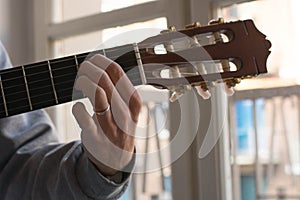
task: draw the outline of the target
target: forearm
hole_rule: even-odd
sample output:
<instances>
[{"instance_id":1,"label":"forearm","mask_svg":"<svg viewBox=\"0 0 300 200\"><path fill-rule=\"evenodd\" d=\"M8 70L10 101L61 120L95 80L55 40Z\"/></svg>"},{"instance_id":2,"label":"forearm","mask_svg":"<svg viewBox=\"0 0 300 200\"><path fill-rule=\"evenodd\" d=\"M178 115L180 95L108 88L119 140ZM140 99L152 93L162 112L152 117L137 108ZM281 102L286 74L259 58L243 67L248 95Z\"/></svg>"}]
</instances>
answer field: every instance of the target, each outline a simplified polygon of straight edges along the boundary
<instances>
[{"instance_id":1,"label":"forearm","mask_svg":"<svg viewBox=\"0 0 300 200\"><path fill-rule=\"evenodd\" d=\"M125 189L128 181L128 177L122 180L121 184L116 184L101 175L91 163L83 152L82 145L79 141L67 144L58 144L55 131L48 117L41 110L0 120L0 148L2 155L0 158L0 193L1 199L7 199L11 200L18 199L81 199L100 199L106 195L105 199L113 199L119 197Z\"/></svg>"},{"instance_id":2,"label":"forearm","mask_svg":"<svg viewBox=\"0 0 300 200\"><path fill-rule=\"evenodd\" d=\"M26 152L18 151L13 157L1 174L1 186L7 185L5 187L1 187L1 196L6 197L2 199L73 199L81 200L86 199L117 199L123 194L128 184L129 176L123 178L120 183L116 183L108 179L98 172L94 165L89 161L87 157L83 152L82 147L80 142L75 142L64 145L49 145L34 151L35 152Z\"/></svg>"}]
</instances>

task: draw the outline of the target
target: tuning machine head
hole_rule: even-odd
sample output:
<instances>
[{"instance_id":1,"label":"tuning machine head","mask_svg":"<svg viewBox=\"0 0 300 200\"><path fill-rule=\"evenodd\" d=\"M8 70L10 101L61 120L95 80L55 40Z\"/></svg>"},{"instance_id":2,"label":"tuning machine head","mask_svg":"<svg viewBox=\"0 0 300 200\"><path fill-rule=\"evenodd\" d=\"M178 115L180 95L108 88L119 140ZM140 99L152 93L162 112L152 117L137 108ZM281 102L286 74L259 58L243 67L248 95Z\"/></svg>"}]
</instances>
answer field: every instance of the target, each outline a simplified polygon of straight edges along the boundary
<instances>
[{"instance_id":1,"label":"tuning machine head","mask_svg":"<svg viewBox=\"0 0 300 200\"><path fill-rule=\"evenodd\" d=\"M161 34L173 32L176 32L176 27L172 25L172 26L169 27L169 29L163 30L160 32Z\"/></svg>"},{"instance_id":2,"label":"tuning machine head","mask_svg":"<svg viewBox=\"0 0 300 200\"><path fill-rule=\"evenodd\" d=\"M240 78L232 78L234 79L230 79L226 80L224 86L225 84L225 92L228 96L232 96L234 94L234 90L233 88L237 85L235 84L239 84L240 83L242 79Z\"/></svg>"},{"instance_id":3,"label":"tuning machine head","mask_svg":"<svg viewBox=\"0 0 300 200\"><path fill-rule=\"evenodd\" d=\"M185 29L189 29L194 28L201 27L201 26L200 22L194 22L193 24L189 24L185 26Z\"/></svg>"},{"instance_id":4,"label":"tuning machine head","mask_svg":"<svg viewBox=\"0 0 300 200\"><path fill-rule=\"evenodd\" d=\"M225 23L225 22L224 18L217 18L219 19L214 19L208 22L210 23L207 24L212 25L216 25Z\"/></svg>"},{"instance_id":5,"label":"tuning machine head","mask_svg":"<svg viewBox=\"0 0 300 200\"><path fill-rule=\"evenodd\" d=\"M174 102L180 98L183 94L190 90L191 90L192 87L189 85L182 85L178 86L175 87L169 88L170 89L172 93L170 99L169 97L170 102Z\"/></svg>"},{"instance_id":6,"label":"tuning machine head","mask_svg":"<svg viewBox=\"0 0 300 200\"><path fill-rule=\"evenodd\" d=\"M195 86L195 88L198 94L199 95L204 99L209 99L211 96L211 92L210 94L208 87L206 86L208 85L204 83L199 86Z\"/></svg>"},{"instance_id":7,"label":"tuning machine head","mask_svg":"<svg viewBox=\"0 0 300 200\"><path fill-rule=\"evenodd\" d=\"M169 27L169 31L171 32L175 32L176 31L176 27L173 25Z\"/></svg>"},{"instance_id":8,"label":"tuning machine head","mask_svg":"<svg viewBox=\"0 0 300 200\"><path fill-rule=\"evenodd\" d=\"M238 85L241 81L241 78L234 78L232 79L226 80L225 82L228 88L229 87L235 87L237 83Z\"/></svg>"}]
</instances>

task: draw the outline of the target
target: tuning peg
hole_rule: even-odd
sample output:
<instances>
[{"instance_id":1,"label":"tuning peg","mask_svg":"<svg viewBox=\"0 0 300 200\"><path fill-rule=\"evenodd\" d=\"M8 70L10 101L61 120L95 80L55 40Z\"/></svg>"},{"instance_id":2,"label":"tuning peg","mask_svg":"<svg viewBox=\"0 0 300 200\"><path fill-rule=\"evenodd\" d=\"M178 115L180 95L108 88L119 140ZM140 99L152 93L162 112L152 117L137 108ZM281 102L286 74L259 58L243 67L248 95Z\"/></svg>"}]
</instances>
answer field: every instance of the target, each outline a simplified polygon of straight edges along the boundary
<instances>
[{"instance_id":1,"label":"tuning peg","mask_svg":"<svg viewBox=\"0 0 300 200\"><path fill-rule=\"evenodd\" d=\"M235 87L237 83L238 85L241 81L241 78L232 78L234 79L230 79L225 81L226 85L228 88L233 87Z\"/></svg>"},{"instance_id":2,"label":"tuning peg","mask_svg":"<svg viewBox=\"0 0 300 200\"><path fill-rule=\"evenodd\" d=\"M170 32L172 32L176 31L176 27L174 26L170 26L169 29Z\"/></svg>"},{"instance_id":3,"label":"tuning peg","mask_svg":"<svg viewBox=\"0 0 300 200\"><path fill-rule=\"evenodd\" d=\"M163 34L164 33L175 32L176 30L175 26L170 26L169 29L165 30L163 30L159 33Z\"/></svg>"},{"instance_id":4,"label":"tuning peg","mask_svg":"<svg viewBox=\"0 0 300 200\"><path fill-rule=\"evenodd\" d=\"M200 22L194 22L193 24L189 24L184 27L187 29L196 28L197 27L201 27L201 26Z\"/></svg>"},{"instance_id":5,"label":"tuning peg","mask_svg":"<svg viewBox=\"0 0 300 200\"><path fill-rule=\"evenodd\" d=\"M214 19L208 22L210 23L207 24L212 25L221 24L225 23L224 18L217 18L219 19Z\"/></svg>"},{"instance_id":6,"label":"tuning peg","mask_svg":"<svg viewBox=\"0 0 300 200\"><path fill-rule=\"evenodd\" d=\"M178 92L174 91L171 95L171 97L169 99L170 102L174 102L180 98L183 94L183 93Z\"/></svg>"},{"instance_id":7,"label":"tuning peg","mask_svg":"<svg viewBox=\"0 0 300 200\"><path fill-rule=\"evenodd\" d=\"M191 86L189 85L185 85L183 86L179 86L171 89L172 93L170 99L169 97L170 102L174 102L180 98L183 94L189 90L191 90Z\"/></svg>"},{"instance_id":8,"label":"tuning peg","mask_svg":"<svg viewBox=\"0 0 300 200\"><path fill-rule=\"evenodd\" d=\"M195 88L198 94L204 99L205 99L205 100L210 98L211 96L211 92L210 94L209 90L204 89L200 86L195 86Z\"/></svg>"},{"instance_id":9,"label":"tuning peg","mask_svg":"<svg viewBox=\"0 0 300 200\"><path fill-rule=\"evenodd\" d=\"M233 95L235 92L233 88L234 87L228 87L225 83L224 89L225 87L225 92L227 95L228 96L233 96Z\"/></svg>"},{"instance_id":10,"label":"tuning peg","mask_svg":"<svg viewBox=\"0 0 300 200\"><path fill-rule=\"evenodd\" d=\"M237 83L238 85L241 81L241 79L239 78L233 78L235 79L226 80L224 85L225 91L225 92L228 96L232 96L234 93L234 89L233 89L236 85Z\"/></svg>"}]
</instances>

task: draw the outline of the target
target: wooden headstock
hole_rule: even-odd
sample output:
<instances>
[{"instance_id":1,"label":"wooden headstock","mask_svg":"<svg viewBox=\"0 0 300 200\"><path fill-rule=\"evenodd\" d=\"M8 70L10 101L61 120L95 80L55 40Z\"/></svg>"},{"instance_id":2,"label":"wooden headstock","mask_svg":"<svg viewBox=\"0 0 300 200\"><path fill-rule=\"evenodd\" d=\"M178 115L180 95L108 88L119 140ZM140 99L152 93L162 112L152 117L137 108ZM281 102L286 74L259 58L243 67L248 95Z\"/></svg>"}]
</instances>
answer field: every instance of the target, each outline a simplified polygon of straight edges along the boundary
<instances>
[{"instance_id":1,"label":"wooden headstock","mask_svg":"<svg viewBox=\"0 0 300 200\"><path fill-rule=\"evenodd\" d=\"M266 40L266 36L257 29L252 20L239 21L226 23L220 20L201 27L197 22L183 30L176 31L174 28L168 31L165 31L158 35L147 39L138 44L142 62L144 67L147 84L169 89L175 88L189 85L194 86L201 86L205 91L211 83L219 82L225 82L228 87L232 87L242 79L256 76L263 73L267 73L266 61L270 53L269 49L271 45L270 41Z\"/></svg>"}]
</instances>

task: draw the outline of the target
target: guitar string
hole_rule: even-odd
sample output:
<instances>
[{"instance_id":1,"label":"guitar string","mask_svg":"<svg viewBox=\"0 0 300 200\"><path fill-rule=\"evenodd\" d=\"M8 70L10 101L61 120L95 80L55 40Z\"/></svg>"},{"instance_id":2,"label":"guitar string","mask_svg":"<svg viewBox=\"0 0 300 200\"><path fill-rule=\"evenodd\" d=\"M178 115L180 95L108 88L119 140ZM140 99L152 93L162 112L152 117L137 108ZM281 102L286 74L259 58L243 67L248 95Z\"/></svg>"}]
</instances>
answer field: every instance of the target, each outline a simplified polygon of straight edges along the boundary
<instances>
[{"instance_id":1,"label":"guitar string","mask_svg":"<svg viewBox=\"0 0 300 200\"><path fill-rule=\"evenodd\" d=\"M74 58L65 57L67 58L62 60L57 60L54 62L51 63L54 64L59 62L61 63L65 61L70 61L74 59ZM26 68L31 68L45 66L47 65L40 63L42 64L36 65L27 65ZM53 69L53 71L56 71L64 69L71 67L75 67L77 65L68 65L70 66L61 67L58 69ZM42 72L34 73L26 76L29 76L27 77L40 74L45 73L49 73L49 71L40 71ZM18 76L20 77L15 77L10 79L4 80L3 79L4 83L6 81L15 79L20 78L24 79L24 76ZM15 70L11 70L8 72L15 72L21 70L20 68L12 68ZM85 58L88 56L83 55L82 56L78 56L79 60L81 58ZM125 60L125 62L136 61L135 59L130 59L132 60ZM65 77L71 74L71 73L68 74L59 76L61 77ZM131 75L139 75L139 73L137 72L135 73L131 73ZM152 71L147 71L146 69L145 73L152 73ZM139 80L141 79L135 79L133 80L131 79L132 82ZM59 82L61 83L55 85L60 85L66 82ZM173 63L160 63L163 64L175 64ZM155 57L155 55L153 56L147 56L147 58L151 57ZM46 80L50 80L48 79L43 79L39 82ZM186 75L196 75L194 74L187 74L186 72ZM34 98L37 96L33 96L30 98ZM9 103L13 103L10 101L6 102ZM182 64L182 62L180 63L178 62L177 64ZM35 88L36 90L42 88ZM40 104L44 103L45 102L40 102ZM19 86L21 85L18 85L15 87ZM65 98L64 96L61 98ZM29 98L25 98L23 99L27 99ZM71 89L70 87L68 90ZM48 61L43 61L46 62Z\"/></svg>"},{"instance_id":2,"label":"guitar string","mask_svg":"<svg viewBox=\"0 0 300 200\"><path fill-rule=\"evenodd\" d=\"M72 61L76 62L75 58L75 54L74 56L69 56L64 58L66 59L60 58L62 59L57 59L46 61L42 61L41 63L35 64L24 65L25 69L26 70L34 68L42 67L43 66L48 68L48 63L44 63L46 62L50 62L50 66L58 63L62 63L68 61ZM6 73L10 73L15 72L22 71L22 70L21 66L18 67L9 69L9 70L0 71L0 76L2 76ZM88 53L82 53L87 55L83 55L81 54L77 55L77 60L80 59L84 58L85 59L88 57ZM65 67L61 67L58 69L50 69L53 71L57 70L61 70L70 67L77 67L76 63L75 65L70 65ZM158 56L155 54L153 55L148 55L143 57L143 59L150 59ZM132 62L136 62L136 61L135 57L134 59L127 59L121 61L124 63ZM159 64L167 65L174 64L172 65L184 64L180 62L174 63L170 63L164 62ZM35 75L39 73L49 73L49 70L45 70L47 71L41 71L37 73L32 73L34 74L26 75L29 77L31 75ZM107 52L105 53L120 51L120 49L113 50L109 49L105 51ZM131 67L123 67L123 70L126 71L132 69ZM115 57L110 57L110 59L114 60L120 57L121 56L113 56ZM10 79L5 79L7 80L16 79L21 77L14 77ZM92 51L91 53L95 53L103 50ZM126 46L125 46L121 48L126 48ZM25 77L23 76L22 76L23 79Z\"/></svg>"},{"instance_id":3,"label":"guitar string","mask_svg":"<svg viewBox=\"0 0 300 200\"><path fill-rule=\"evenodd\" d=\"M45 81L50 81L50 78L46 78L48 79L40 79L33 81L28 82L28 84L29 86L34 84L41 83ZM139 72L137 72L131 73L133 72L125 74L130 78L128 79L132 82L135 82L141 80L139 79L133 79L129 77L135 75L140 75ZM61 75L56 75L54 79L69 77L70 75L74 75L74 73L73 72L69 72L69 73ZM182 72L179 74L184 76L183 77L191 76L195 75L193 76L201 75L199 74L184 72ZM25 83L20 83L22 84L15 84L11 86L6 86L5 89L13 89L11 88L17 87L24 86ZM68 82L75 82L74 78L73 80L69 81L60 81L54 84L54 86L58 86ZM26 76L27 78L31 76L39 75L47 73L48 75L49 71L43 71L45 72L31 74ZM4 80L3 82L14 80L18 78L19 79L23 81L24 77L22 76L18 76L17 78L13 78ZM48 86L44 87L39 87L31 88L30 90L31 92L36 90L41 89L48 87ZM154 77L152 78L148 76L147 80L148 79L153 79L164 78L162 77ZM13 93L6 95L6 97L11 95L23 92L25 91L18 91L20 92ZM146 69L145 73L148 74L150 74L150 72L153 76L153 71L147 71ZM170 77L173 78L179 78L177 77Z\"/></svg>"},{"instance_id":4,"label":"guitar string","mask_svg":"<svg viewBox=\"0 0 300 200\"><path fill-rule=\"evenodd\" d=\"M44 74L49 74L49 70L44 70L46 71L42 71L34 73L29 74L25 74L25 76L22 75L13 77L11 78L3 79L2 77L2 82L10 81L18 79L24 79L24 77L28 78L39 75ZM69 65L57 69L53 69L50 71L55 72L61 71L67 69L75 69L76 67L76 65ZM186 65L190 63L180 62L171 63L169 62L165 62L161 63L157 63L163 66L164 65ZM73 72L71 72L70 73L61 75L55 75L55 78L59 78L64 76L66 77L71 74L73 74ZM129 69L129 74L126 75L140 75L140 73L135 71L130 71ZM147 70L147 68L144 72L146 73L144 74L153 74L153 70ZM9 71L12 72L18 72L22 73L22 68L18 68L20 69L16 69L13 71ZM31 81L31 83L35 83L39 81L50 80L48 79L40 79L37 81ZM181 72L182 75L193 75L193 74ZM131 79L131 81L137 81L140 79ZM149 64L144 64L144 66L151 65L153 64L151 63ZM158 71L159 70L164 68L163 67L159 67ZM19 85L15 85L11 87L18 86ZM76 71L73 71L76 72L77 70L76 68ZM124 73L128 73L128 70L127 72ZM122 68L123 70L125 69L123 68ZM191 63L190 65L192 65ZM131 69L133 69L132 67Z\"/></svg>"},{"instance_id":5,"label":"guitar string","mask_svg":"<svg viewBox=\"0 0 300 200\"><path fill-rule=\"evenodd\" d=\"M50 61L52 65L53 64L56 64L60 62L71 61L73 61L75 56L77 56L77 59L85 58L87 57L91 57L90 54L98 54L105 55L103 54L103 50L104 50L106 55L107 54L114 52L117 52L122 50L122 48L127 50L125 53L122 54L133 52L134 53L132 50L129 50L128 49L128 46L132 47L132 44L128 44L130 45L125 46L115 47L116 48L120 48L114 50L114 48L109 49L105 49L92 51L91 52L81 53L76 55L72 55L64 57L46 61L42 61L38 62L35 64L31 64L23 65L28 69L43 66L48 65L48 64L44 63ZM148 49L146 48L151 49L152 47L149 48L148 44L152 46L154 46L150 43L147 43L140 46L139 47L140 49L143 45L143 48ZM161 54L155 54L153 55L148 55L142 58L151 58L155 57ZM116 55L118 56L108 57L109 58L113 60L116 58L120 57L120 55ZM132 59L128 60L124 60L124 62L127 62L136 61L136 59ZM0 72L0 76L3 72L4 74L6 70L2 70L2 72ZM162 41L161 43L167 42L167 39L166 41ZM154 51L157 52L161 50L159 50ZM12 69L16 69L17 67L15 68L10 68ZM13 70L12 70L8 72L13 72ZM102 54L99 52L102 51Z\"/></svg>"},{"instance_id":6,"label":"guitar string","mask_svg":"<svg viewBox=\"0 0 300 200\"><path fill-rule=\"evenodd\" d=\"M75 61L75 56L77 56L77 61L78 59L90 57L89 54L93 54L94 53L104 55L99 52L104 50L97 50L95 51L94 51L87 53L78 54L56 59L46 61L42 61L35 64L30 64L24 65L26 69L36 68L39 67L43 66L48 67L48 63L45 63L49 61L51 65L64 62L67 61ZM13 72L19 70L18 68L22 66L20 66L6 70L4 70L0 71L0 75L7 73ZM143 59L149 59L159 56L167 55L165 54L152 54L154 55L149 55L143 56ZM116 52L121 50L119 49L115 49L117 50L105 50L105 54L107 54L111 52ZM127 63L129 62L136 61L136 58L132 59L123 60L121 61ZM120 57L118 54L117 56L107 57L110 58L112 60L114 60ZM133 53L133 51L128 51L125 53ZM125 48L127 47L123 47L121 48Z\"/></svg>"},{"instance_id":7,"label":"guitar string","mask_svg":"<svg viewBox=\"0 0 300 200\"><path fill-rule=\"evenodd\" d=\"M132 73L132 72L126 75L129 76L131 82L135 82L141 80L137 78L130 78L130 76L140 75L139 72L136 72ZM69 73L61 75L56 75L54 79L67 77L75 74L72 72ZM48 78L46 79L41 79L34 81L30 81L31 86L33 84L40 83L44 81L49 81L50 79ZM35 73L31 74L26 76L27 78L31 76L39 75L45 73L49 74L49 71L41 71L43 72ZM23 82L24 76L19 76L10 79L6 79L2 80L4 82L13 80L17 79L17 78L22 80ZM24 83L20 84L16 84L12 86L6 86L5 88L6 90L9 89L16 87L24 86ZM201 75L201 74L189 73L187 73L181 72L181 75L188 76L192 76L192 75L196 76ZM63 84L67 82L65 81L61 81L59 82L54 84L54 86L64 85ZM24 90L20 92L11 93L7 95L6 96L6 97L14 95L18 93L24 92L25 94ZM40 89L44 88L43 87L36 87L38 88L34 88L30 89L31 92ZM148 80L153 79L164 78L162 77L152 77L154 78L148 77ZM153 73L153 69L152 71L145 70L145 74ZM74 67L76 66L74 65L69 65L71 66L63 67L63 69ZM62 69L62 68L58 69L55 69L55 71L58 71ZM45 88L50 86L48 86L44 87ZM202 74L203 75L201 76L205 75L206 74ZM33 95L32 98L34 97Z\"/></svg>"},{"instance_id":8,"label":"guitar string","mask_svg":"<svg viewBox=\"0 0 300 200\"><path fill-rule=\"evenodd\" d=\"M30 92L32 92L33 94L34 91L44 89L48 87L52 87L50 83L49 85L45 86L46 87L42 86L33 88L30 88ZM50 79L39 79L41 80L31 81L30 80L30 84L28 84L29 86L36 83L40 83L46 81L50 81ZM70 82L74 83L75 81L76 80L71 80L69 81L61 81L54 84L56 86L63 85L66 83L70 83ZM200 74L182 72L179 74L184 76L184 77L191 76L196 76ZM24 83L20 84L16 84L12 86L6 86L5 89L10 89L22 86L24 86ZM4 96L7 97L8 97L16 95L16 94L25 93L24 90L13 93L11 93L7 95ZM62 75L54 77L57 78L68 77L68 75L74 75L73 73L69 73L69 74ZM147 80L162 78L163 80L163 77L153 77L155 78L148 77ZM140 80L138 79L134 79L136 80L130 79L130 81L134 82ZM129 75L134 75L138 74L139 76L139 73L133 73ZM152 73L152 71L148 71L145 73ZM170 77L173 78L180 78L180 77ZM23 76L22 79L23 81ZM167 79L169 78L164 78ZM182 76L181 77L182 78L183 78ZM52 91L52 88L51 89Z\"/></svg>"},{"instance_id":9,"label":"guitar string","mask_svg":"<svg viewBox=\"0 0 300 200\"><path fill-rule=\"evenodd\" d=\"M57 105L55 102L54 104L54 98L52 98L52 100L40 101L37 103L32 103L33 107L39 106L37 105L44 105L41 107L46 107L50 106ZM62 96L58 98L59 103L58 104L65 103L63 102L59 102L62 100L67 99L68 102L72 100L73 100L74 95L73 92L71 96L67 95L62 95ZM38 95L31 96L30 99L32 100L35 98L43 96L45 97L49 97L49 96L53 97L53 91L48 91L48 92ZM28 99L29 98L24 95L26 97L20 98L17 100L12 101L8 100L6 102L7 106L9 104L20 102L22 102L28 100ZM9 108L9 112L16 111L21 108L29 108L29 104L25 104L27 105L16 107L15 105L13 109ZM62 89L64 90L59 90L59 92L68 91L70 91L74 89L73 85L72 87L66 88ZM52 102L51 105L47 105L48 102ZM0 105L4 105L4 103L0 103ZM80 94L82 94L79 90ZM27 110L30 111L30 109ZM83 95L82 98L84 97ZM77 97L76 99L78 99Z\"/></svg>"},{"instance_id":10,"label":"guitar string","mask_svg":"<svg viewBox=\"0 0 300 200\"><path fill-rule=\"evenodd\" d=\"M53 97L53 91L49 91L51 92L44 93L41 95L37 95L29 97L32 99L36 98L40 96L45 96L52 95ZM22 101L24 100L28 100L28 97L24 97L24 98L19 99L15 101L10 101L9 99L6 103L6 104L10 104L16 102ZM37 103L32 104L35 106L42 105L48 102L53 102L54 100L54 99L52 100L41 101ZM73 95L70 96L66 95L62 95L62 96L57 99L59 100L69 98L68 102L69 101L71 101L73 96ZM10 112L17 110L24 107L24 108L29 106L30 105L26 105L24 106L18 107L14 107L14 109L10 109ZM65 91L66 90L68 91L73 90L73 86L69 88L64 88L63 90L59 90L59 92ZM69 82L68 81L65 81L66 82L61 82L58 84L56 85L61 85L65 83ZM43 107L55 105L57 104L53 104L51 105L44 105ZM35 88L35 90L44 88L46 87L41 87L39 88ZM0 105L5 105L1 103ZM73 81L69 81L70 82L74 82ZM28 111L30 111L29 108ZM64 77L63 75L62 77Z\"/></svg>"}]
</instances>

